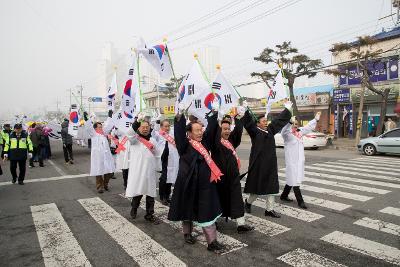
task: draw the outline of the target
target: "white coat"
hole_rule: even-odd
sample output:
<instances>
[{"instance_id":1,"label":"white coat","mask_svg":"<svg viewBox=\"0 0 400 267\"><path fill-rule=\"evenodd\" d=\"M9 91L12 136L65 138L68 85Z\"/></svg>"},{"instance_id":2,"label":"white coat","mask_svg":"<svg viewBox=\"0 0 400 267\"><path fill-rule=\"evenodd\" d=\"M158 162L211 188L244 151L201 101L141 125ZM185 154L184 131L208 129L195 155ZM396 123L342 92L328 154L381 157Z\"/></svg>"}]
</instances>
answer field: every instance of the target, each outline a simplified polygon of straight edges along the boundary
<instances>
[{"instance_id":1,"label":"white coat","mask_svg":"<svg viewBox=\"0 0 400 267\"><path fill-rule=\"evenodd\" d=\"M156 197L156 188L158 177L158 173L161 169L159 164L160 158L160 152L157 148L157 141L150 137L150 141L154 146L153 153L144 145L137 139L137 136L133 129L129 129L127 136L129 138L131 146L130 145L129 160L129 171L127 187L126 192L126 197L132 197L140 195L144 195L154 197Z\"/></svg>"},{"instance_id":2,"label":"white coat","mask_svg":"<svg viewBox=\"0 0 400 267\"><path fill-rule=\"evenodd\" d=\"M299 138L295 136L292 132L292 124L289 123L281 130L281 134L284 140L285 161L286 169L286 184L289 186L299 186L304 179L304 167L305 161L304 150L303 137ZM299 127L300 132L303 136L313 131L317 124L317 120L314 119L308 123L305 127Z\"/></svg>"},{"instance_id":3,"label":"white coat","mask_svg":"<svg viewBox=\"0 0 400 267\"><path fill-rule=\"evenodd\" d=\"M179 167L179 155L176 147L172 144L168 143L169 154L168 156L167 177L167 183L169 183L174 184L177 178ZM157 146L162 156L162 154L165 148L165 143L167 142L165 138L159 134L159 131L153 131L152 133L152 137L157 141ZM160 166L162 166L161 157L160 158ZM172 134L169 134L174 138L173 132Z\"/></svg>"},{"instance_id":4,"label":"white coat","mask_svg":"<svg viewBox=\"0 0 400 267\"><path fill-rule=\"evenodd\" d=\"M128 169L129 167L129 154L131 146L129 139L128 139L125 144L125 146L124 144L125 150L119 152L116 156L116 168L117 170L121 170ZM117 130L117 134L120 142L122 141L125 135L125 134L123 131L119 130Z\"/></svg>"},{"instance_id":5,"label":"white coat","mask_svg":"<svg viewBox=\"0 0 400 267\"><path fill-rule=\"evenodd\" d=\"M115 165L113 157L111 153L109 143L107 137L101 134L97 133L93 127L93 122L89 119L90 120L86 121L84 126L87 134L91 139L91 161L90 176L98 176L106 174L115 172ZM108 119L104 124L103 131L104 129L104 133L110 132L112 127L112 123L108 123Z\"/></svg>"}]
</instances>

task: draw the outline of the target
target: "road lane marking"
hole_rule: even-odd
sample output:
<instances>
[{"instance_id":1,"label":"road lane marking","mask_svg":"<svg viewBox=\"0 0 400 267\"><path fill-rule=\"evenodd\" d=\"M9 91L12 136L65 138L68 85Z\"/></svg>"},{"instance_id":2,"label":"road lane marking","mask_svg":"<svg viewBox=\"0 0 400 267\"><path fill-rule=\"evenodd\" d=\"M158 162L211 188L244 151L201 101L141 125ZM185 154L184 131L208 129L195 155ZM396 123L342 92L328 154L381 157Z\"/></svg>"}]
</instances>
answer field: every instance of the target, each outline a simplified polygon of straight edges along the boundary
<instances>
[{"instance_id":1,"label":"road lane marking","mask_svg":"<svg viewBox=\"0 0 400 267\"><path fill-rule=\"evenodd\" d=\"M399 165L395 163L396 164L392 164L387 162L372 161L368 161L356 159L350 159L352 160L348 160L348 162L352 162L364 164L368 164L372 166L374 166L383 167L383 166L391 168L395 168L399 167Z\"/></svg>"},{"instance_id":2,"label":"road lane marking","mask_svg":"<svg viewBox=\"0 0 400 267\"><path fill-rule=\"evenodd\" d=\"M362 168L378 170L386 170L389 168L385 167L373 166L366 162L365 163L361 162L352 162L348 160L339 160L337 161L332 161L336 164L338 164L344 166L362 167Z\"/></svg>"},{"instance_id":3,"label":"road lane marking","mask_svg":"<svg viewBox=\"0 0 400 267\"><path fill-rule=\"evenodd\" d=\"M40 182L55 181L67 179L72 179L85 177L89 177L89 174L79 174L77 175L71 175L52 177L46 178L30 179L24 180L24 183L31 183ZM1 186L14 185L10 182L1 182L0 185Z\"/></svg>"},{"instance_id":4,"label":"road lane marking","mask_svg":"<svg viewBox=\"0 0 400 267\"><path fill-rule=\"evenodd\" d=\"M309 182L327 185L338 187L355 190L372 193L381 194L386 194L392 192L388 190L387 190L370 187L362 186L351 184L344 183L326 180L313 178L309 177L304 177L304 182ZM283 178L285 177L285 173L277 173Z\"/></svg>"},{"instance_id":5,"label":"road lane marking","mask_svg":"<svg viewBox=\"0 0 400 267\"><path fill-rule=\"evenodd\" d=\"M400 160L399 160L396 158L391 158L373 157L364 157L360 158L356 158L356 160L363 161L371 162L375 162L390 163L388 164L392 163L399 164L400 166Z\"/></svg>"},{"instance_id":6,"label":"road lane marking","mask_svg":"<svg viewBox=\"0 0 400 267\"><path fill-rule=\"evenodd\" d=\"M291 229L289 228L281 225L267 220L250 214L245 213L245 217L246 221L250 223L250 225L254 226L256 231L257 231L265 235L270 237L275 236L288 231Z\"/></svg>"},{"instance_id":7,"label":"road lane marking","mask_svg":"<svg viewBox=\"0 0 400 267\"><path fill-rule=\"evenodd\" d=\"M400 265L400 250L396 248L373 241L352 235L348 234L339 231L335 231L321 238L324 241L338 246L344 248L355 251L359 253L385 261L393 264Z\"/></svg>"},{"instance_id":8,"label":"road lane marking","mask_svg":"<svg viewBox=\"0 0 400 267\"><path fill-rule=\"evenodd\" d=\"M287 253L277 258L277 259L282 261L291 266L298 267L320 266L329 267L346 267L346 266L333 261L329 259L323 257L317 254L312 253L306 250L299 248L295 250Z\"/></svg>"},{"instance_id":9,"label":"road lane marking","mask_svg":"<svg viewBox=\"0 0 400 267\"><path fill-rule=\"evenodd\" d=\"M358 176L361 176L371 178L375 178L393 181L397 181L400 182L400 178L397 178L379 175L364 173L355 172L342 170L332 168L330 169L320 167L310 166L305 166L306 169L319 170L319 171L330 172L338 173L347 174Z\"/></svg>"},{"instance_id":10,"label":"road lane marking","mask_svg":"<svg viewBox=\"0 0 400 267\"><path fill-rule=\"evenodd\" d=\"M53 161L49 159L48 161L61 176L64 176L68 174L65 172L56 165Z\"/></svg>"},{"instance_id":11,"label":"road lane marking","mask_svg":"<svg viewBox=\"0 0 400 267\"><path fill-rule=\"evenodd\" d=\"M390 183L388 182L376 181L365 179L356 178L343 176L321 173L309 171L305 171L305 174L319 177L324 178L328 178L332 179L339 180L354 182L368 184L375 185L392 188L400 188L400 184Z\"/></svg>"},{"instance_id":12,"label":"road lane marking","mask_svg":"<svg viewBox=\"0 0 400 267\"><path fill-rule=\"evenodd\" d=\"M366 196L362 195L345 192L330 189L312 186L307 185L302 183L301 188L302 190L314 192L328 195L347 199L363 202L373 199L373 197Z\"/></svg>"},{"instance_id":13,"label":"road lane marking","mask_svg":"<svg viewBox=\"0 0 400 267\"><path fill-rule=\"evenodd\" d=\"M361 226L379 231L386 233L392 234L398 236L400 236L400 226L398 225L383 221L366 217L365 217L353 223L360 226Z\"/></svg>"},{"instance_id":14,"label":"road lane marking","mask_svg":"<svg viewBox=\"0 0 400 267\"><path fill-rule=\"evenodd\" d=\"M30 207L40 246L44 261L45 266L91 266L91 265L67 224L61 214L54 202L49 204L39 205Z\"/></svg>"},{"instance_id":15,"label":"road lane marking","mask_svg":"<svg viewBox=\"0 0 400 267\"><path fill-rule=\"evenodd\" d=\"M391 207L387 207L379 211L382 213L384 213L396 216L400 216L400 210L399 208Z\"/></svg>"},{"instance_id":16,"label":"road lane marking","mask_svg":"<svg viewBox=\"0 0 400 267\"><path fill-rule=\"evenodd\" d=\"M94 198L81 199L77 200L90 215L135 261L140 266L185 266L187 265L137 227L122 216L111 207L98 197Z\"/></svg>"},{"instance_id":17,"label":"road lane marking","mask_svg":"<svg viewBox=\"0 0 400 267\"><path fill-rule=\"evenodd\" d=\"M227 254L240 249L248 246L248 245L227 235L221 233L217 230L217 240L225 246L225 247L221 255ZM182 232L182 226L181 222L174 222L168 220L168 215L169 207L163 205L157 200L155 200L155 207L154 205L155 216L165 223L169 225L176 230ZM206 247L208 245L201 227L195 226L194 225L193 234L197 238L197 242ZM145 200L141 200L140 208L145 209ZM120 196L126 199L131 199L126 197L124 193L120 194Z\"/></svg>"},{"instance_id":18,"label":"road lane marking","mask_svg":"<svg viewBox=\"0 0 400 267\"><path fill-rule=\"evenodd\" d=\"M324 163L316 163L311 166L319 166L337 169L352 170L362 172L374 173L388 175L396 176L398 174L397 172L393 172L377 170L368 170L361 168L352 167L344 166L340 166L334 163L331 163L328 162ZM372 175L374 175L373 173Z\"/></svg>"},{"instance_id":19,"label":"road lane marking","mask_svg":"<svg viewBox=\"0 0 400 267\"><path fill-rule=\"evenodd\" d=\"M304 200L306 204L310 204L322 207L329 209L338 211L342 211L346 209L351 207L353 205L350 205L338 202L332 201L327 200L310 196L304 195L302 195L303 199ZM294 199L294 194L292 191L291 194L290 194Z\"/></svg>"},{"instance_id":20,"label":"road lane marking","mask_svg":"<svg viewBox=\"0 0 400 267\"><path fill-rule=\"evenodd\" d=\"M274 210L279 213L284 215L290 217L303 221L308 222L314 222L312 221L318 220L324 217L325 216L316 213L304 210L305 209L296 208L278 203L275 203L275 207ZM265 210L265 200L259 198L252 203L252 205L256 206ZM243 198L248 198L248 194L243 194Z\"/></svg>"}]
</instances>

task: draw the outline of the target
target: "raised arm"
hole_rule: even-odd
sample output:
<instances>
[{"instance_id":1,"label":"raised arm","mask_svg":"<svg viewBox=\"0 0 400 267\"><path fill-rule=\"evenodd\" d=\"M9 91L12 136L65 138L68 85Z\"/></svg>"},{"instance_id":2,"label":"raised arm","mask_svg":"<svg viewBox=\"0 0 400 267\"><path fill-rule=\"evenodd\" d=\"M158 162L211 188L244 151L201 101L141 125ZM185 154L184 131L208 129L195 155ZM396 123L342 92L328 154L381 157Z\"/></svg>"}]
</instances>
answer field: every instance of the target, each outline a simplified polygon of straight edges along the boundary
<instances>
[{"instance_id":1,"label":"raised arm","mask_svg":"<svg viewBox=\"0 0 400 267\"><path fill-rule=\"evenodd\" d=\"M286 107L278 116L278 117L273 120L272 121L268 126L268 131L272 133L274 135L281 131L281 130L284 126L288 124L291 118L291 113Z\"/></svg>"},{"instance_id":2,"label":"raised arm","mask_svg":"<svg viewBox=\"0 0 400 267\"><path fill-rule=\"evenodd\" d=\"M256 122L252 116L251 115L248 109L245 113L243 119L242 117L244 127L248 133L251 138L255 137L257 133L257 126Z\"/></svg>"},{"instance_id":3,"label":"raised arm","mask_svg":"<svg viewBox=\"0 0 400 267\"><path fill-rule=\"evenodd\" d=\"M219 128L218 121L218 112L215 112L211 114L213 115L207 117L207 120L208 124L206 129L203 135L203 140L202 142L209 151L217 138L218 131L220 127Z\"/></svg>"},{"instance_id":4,"label":"raised arm","mask_svg":"<svg viewBox=\"0 0 400 267\"><path fill-rule=\"evenodd\" d=\"M317 120L315 119L314 119L310 121L306 126L302 127L299 128L303 136L304 135L311 133L316 127L317 125Z\"/></svg>"},{"instance_id":5,"label":"raised arm","mask_svg":"<svg viewBox=\"0 0 400 267\"><path fill-rule=\"evenodd\" d=\"M292 124L290 123L288 123L282 128L281 133L281 134L284 139L288 137L291 132L291 130Z\"/></svg>"},{"instance_id":6,"label":"raised arm","mask_svg":"<svg viewBox=\"0 0 400 267\"><path fill-rule=\"evenodd\" d=\"M243 132L243 126L242 119L239 119L235 118L235 127L233 131L231 133L229 139L229 140L235 149L236 148L240 145Z\"/></svg>"},{"instance_id":7,"label":"raised arm","mask_svg":"<svg viewBox=\"0 0 400 267\"><path fill-rule=\"evenodd\" d=\"M115 124L112 118L108 117L106 121L104 123L104 128L103 126L104 132L105 134L109 134L112 130L114 128Z\"/></svg>"},{"instance_id":8,"label":"raised arm","mask_svg":"<svg viewBox=\"0 0 400 267\"><path fill-rule=\"evenodd\" d=\"M179 155L183 155L186 151L189 144L189 142L186 136L186 119L184 115L177 115L174 120L174 133L176 145Z\"/></svg>"},{"instance_id":9,"label":"raised arm","mask_svg":"<svg viewBox=\"0 0 400 267\"><path fill-rule=\"evenodd\" d=\"M84 126L85 131L90 138L91 138L96 135L95 129L94 129L92 120L89 117L89 119L85 121Z\"/></svg>"}]
</instances>

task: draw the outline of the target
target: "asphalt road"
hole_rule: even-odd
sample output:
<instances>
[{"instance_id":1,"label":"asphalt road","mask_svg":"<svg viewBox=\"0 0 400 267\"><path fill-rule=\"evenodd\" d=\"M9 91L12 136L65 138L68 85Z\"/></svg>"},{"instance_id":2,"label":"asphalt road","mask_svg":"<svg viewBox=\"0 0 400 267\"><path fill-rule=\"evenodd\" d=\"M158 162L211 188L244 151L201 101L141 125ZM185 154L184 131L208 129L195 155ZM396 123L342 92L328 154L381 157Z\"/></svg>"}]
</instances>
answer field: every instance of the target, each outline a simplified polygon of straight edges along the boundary
<instances>
[{"instance_id":1,"label":"asphalt road","mask_svg":"<svg viewBox=\"0 0 400 267\"><path fill-rule=\"evenodd\" d=\"M306 176L308 181L303 184L303 193L309 207L307 211L298 209L296 203L280 203L277 211L283 215L278 219L264 217L264 204L261 200L253 205L253 213L247 217L249 223L255 226L256 230L247 234L238 234L234 222L220 222L220 241L228 246L223 256L208 252L202 242L192 245L184 244L179 226L165 220L166 208L156 204L156 215L164 222L159 225L148 224L143 218L143 209L134 222L129 218L130 202L120 195L123 191L121 172L116 174L117 180L111 180L111 191L99 195L95 189L95 179L88 176L90 161L90 150L75 147L75 165L64 165L60 143L53 143L53 158L45 163L46 167L27 169L26 185L12 185L7 163L1 163L5 173L0 178L0 266L153 266L163 264L167 266L289 266L389 266L400 265L400 157L390 156L365 157L355 152L328 149L306 152ZM250 145L244 142L237 151L243 162L243 171L247 167ZM278 148L278 167L284 168L284 156L283 149ZM284 181L284 169L281 173Z\"/></svg>"}]
</instances>

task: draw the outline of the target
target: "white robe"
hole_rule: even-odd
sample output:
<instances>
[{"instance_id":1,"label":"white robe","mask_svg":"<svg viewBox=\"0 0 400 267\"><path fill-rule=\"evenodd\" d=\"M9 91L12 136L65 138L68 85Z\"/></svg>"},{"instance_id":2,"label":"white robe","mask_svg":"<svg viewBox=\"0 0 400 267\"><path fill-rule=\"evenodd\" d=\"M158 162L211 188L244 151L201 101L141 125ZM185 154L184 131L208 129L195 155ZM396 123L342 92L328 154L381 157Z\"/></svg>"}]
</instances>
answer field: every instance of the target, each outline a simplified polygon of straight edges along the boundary
<instances>
[{"instance_id":1,"label":"white robe","mask_svg":"<svg viewBox=\"0 0 400 267\"><path fill-rule=\"evenodd\" d=\"M86 121L84 126L87 134L91 139L91 161L90 176L98 176L106 174L115 172L115 165L113 157L111 153L109 143L107 137L101 134L98 134L93 127L93 124L91 120ZM108 123L108 119L104 124L104 133L110 132L112 128L112 124Z\"/></svg>"},{"instance_id":2,"label":"white robe","mask_svg":"<svg viewBox=\"0 0 400 267\"><path fill-rule=\"evenodd\" d=\"M129 167L129 154L131 146L131 144L129 140L127 140L124 146L125 148L125 150L119 152L116 156L116 168L117 170L121 170L128 169ZM120 130L117 130L117 134L120 142L122 141L126 133Z\"/></svg>"},{"instance_id":3,"label":"white robe","mask_svg":"<svg viewBox=\"0 0 400 267\"><path fill-rule=\"evenodd\" d=\"M167 177L167 183L169 183L174 184L177 178L179 167L179 155L176 146L172 145L173 144L168 143L169 154L168 156ZM162 136L160 135L159 131L153 131L152 134L153 138L157 141L157 146L162 155L163 152L165 148L166 139ZM162 167L161 157L160 158L160 163L159 163ZM173 134L169 134L173 137L174 138Z\"/></svg>"},{"instance_id":4,"label":"white robe","mask_svg":"<svg viewBox=\"0 0 400 267\"><path fill-rule=\"evenodd\" d=\"M304 166L305 162L304 149L303 138L297 138L292 132L292 126L289 122L285 127L282 128L281 133L284 140L285 161L286 169L286 184L290 186L299 186L304 179ZM302 135L303 136L313 131L317 125L317 121L314 119L308 123L305 127L301 127L299 128Z\"/></svg>"},{"instance_id":5,"label":"white robe","mask_svg":"<svg viewBox=\"0 0 400 267\"><path fill-rule=\"evenodd\" d=\"M157 147L157 141L150 137L150 141L154 146L153 153L144 145L137 139L136 133L134 133L133 129L130 129L127 134L131 144L130 148L129 157L129 171L127 187L126 192L126 197L132 197L140 195L144 195L154 197L156 197L156 188L158 177L158 173L160 170L160 152Z\"/></svg>"}]
</instances>

